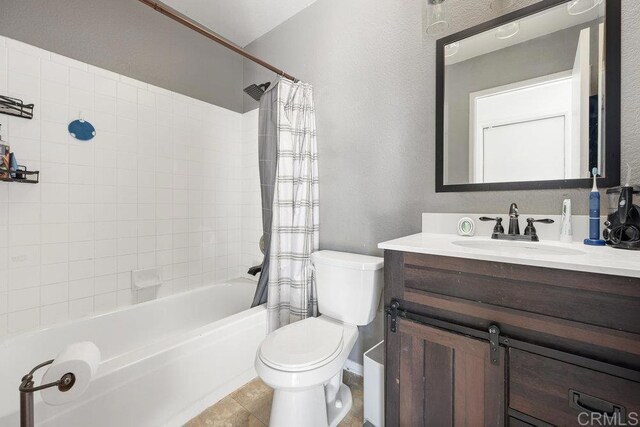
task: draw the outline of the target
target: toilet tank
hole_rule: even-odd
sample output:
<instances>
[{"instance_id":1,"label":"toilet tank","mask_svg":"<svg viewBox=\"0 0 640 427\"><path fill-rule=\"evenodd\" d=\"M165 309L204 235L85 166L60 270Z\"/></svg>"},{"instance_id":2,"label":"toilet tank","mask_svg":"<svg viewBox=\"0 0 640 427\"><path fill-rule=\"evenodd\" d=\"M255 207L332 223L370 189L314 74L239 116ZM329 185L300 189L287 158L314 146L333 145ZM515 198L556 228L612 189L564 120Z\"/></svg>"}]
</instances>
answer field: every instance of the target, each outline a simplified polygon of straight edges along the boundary
<instances>
[{"instance_id":1,"label":"toilet tank","mask_svg":"<svg viewBox=\"0 0 640 427\"><path fill-rule=\"evenodd\" d=\"M357 254L324 250L313 253L311 257L315 270L318 307L321 314L352 325L367 325L374 319L379 305L383 284L383 258Z\"/></svg>"}]
</instances>

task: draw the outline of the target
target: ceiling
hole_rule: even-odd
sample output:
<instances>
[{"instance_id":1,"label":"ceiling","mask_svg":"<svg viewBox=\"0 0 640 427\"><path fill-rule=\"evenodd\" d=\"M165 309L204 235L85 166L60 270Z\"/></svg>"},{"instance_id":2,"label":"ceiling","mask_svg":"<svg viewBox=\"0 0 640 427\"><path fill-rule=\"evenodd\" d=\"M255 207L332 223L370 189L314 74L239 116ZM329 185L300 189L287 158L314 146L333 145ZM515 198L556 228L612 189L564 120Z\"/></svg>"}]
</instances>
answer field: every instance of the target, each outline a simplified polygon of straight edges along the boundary
<instances>
[{"instance_id":1,"label":"ceiling","mask_svg":"<svg viewBox=\"0 0 640 427\"><path fill-rule=\"evenodd\" d=\"M496 29L489 30L460 41L457 53L446 58L446 65L451 65L501 49L545 36L564 29L585 24L603 18L605 14L605 3L588 12L577 15L569 15L567 11L567 5L563 4L519 20L519 32L509 39L496 39Z\"/></svg>"},{"instance_id":2,"label":"ceiling","mask_svg":"<svg viewBox=\"0 0 640 427\"><path fill-rule=\"evenodd\" d=\"M260 37L318 0L163 0L166 4L238 45L243 47Z\"/></svg>"}]
</instances>

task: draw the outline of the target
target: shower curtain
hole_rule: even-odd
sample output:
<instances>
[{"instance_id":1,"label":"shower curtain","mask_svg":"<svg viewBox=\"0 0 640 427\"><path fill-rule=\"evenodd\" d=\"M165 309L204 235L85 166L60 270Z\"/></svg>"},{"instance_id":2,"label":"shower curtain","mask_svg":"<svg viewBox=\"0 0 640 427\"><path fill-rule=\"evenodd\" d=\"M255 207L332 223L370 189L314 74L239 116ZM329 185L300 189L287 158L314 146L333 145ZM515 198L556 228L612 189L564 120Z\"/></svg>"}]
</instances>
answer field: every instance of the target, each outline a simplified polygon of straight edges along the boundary
<instances>
[{"instance_id":1,"label":"shower curtain","mask_svg":"<svg viewBox=\"0 0 640 427\"><path fill-rule=\"evenodd\" d=\"M260 169L263 211L263 224L267 249L254 304L267 302L269 331L304 318L317 315L317 303L310 254L318 249L319 237L319 208L318 167L313 90L311 85L280 78L278 82L264 94L260 102L259 145Z\"/></svg>"},{"instance_id":2,"label":"shower curtain","mask_svg":"<svg viewBox=\"0 0 640 427\"><path fill-rule=\"evenodd\" d=\"M278 84L271 86L262 96L259 103L258 136L258 150L261 193L264 251L264 256L258 284L252 305L254 307L266 303L268 284L270 260L270 242L272 218L272 208L276 174L277 159L278 119L277 111L278 105Z\"/></svg>"}]
</instances>

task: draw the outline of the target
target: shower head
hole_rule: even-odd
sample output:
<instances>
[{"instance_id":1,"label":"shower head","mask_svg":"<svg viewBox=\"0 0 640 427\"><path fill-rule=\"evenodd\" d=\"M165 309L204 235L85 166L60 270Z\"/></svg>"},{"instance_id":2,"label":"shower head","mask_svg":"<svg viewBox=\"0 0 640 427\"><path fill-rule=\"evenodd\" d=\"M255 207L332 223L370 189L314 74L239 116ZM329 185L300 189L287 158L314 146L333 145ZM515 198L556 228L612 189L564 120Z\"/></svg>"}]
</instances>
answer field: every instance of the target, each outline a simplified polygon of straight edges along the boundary
<instances>
[{"instance_id":1,"label":"shower head","mask_svg":"<svg viewBox=\"0 0 640 427\"><path fill-rule=\"evenodd\" d=\"M267 90L271 83L270 82L266 82L266 83L259 85L253 84L244 89L244 91L247 95L251 96L254 100L259 101L261 97L265 92Z\"/></svg>"}]
</instances>

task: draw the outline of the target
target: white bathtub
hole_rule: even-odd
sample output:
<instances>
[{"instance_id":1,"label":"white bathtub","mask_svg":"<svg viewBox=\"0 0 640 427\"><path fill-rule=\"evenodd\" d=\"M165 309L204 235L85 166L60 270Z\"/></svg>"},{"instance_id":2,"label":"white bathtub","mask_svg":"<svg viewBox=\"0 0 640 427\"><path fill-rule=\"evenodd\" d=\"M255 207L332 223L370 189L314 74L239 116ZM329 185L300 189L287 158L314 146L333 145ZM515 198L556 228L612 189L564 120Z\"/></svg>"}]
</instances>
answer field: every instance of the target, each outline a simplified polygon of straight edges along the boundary
<instances>
[{"instance_id":1,"label":"white bathtub","mask_svg":"<svg viewBox=\"0 0 640 427\"><path fill-rule=\"evenodd\" d=\"M130 426L179 426L255 376L253 365L256 349L266 334L266 313L263 307L249 308L255 289L255 282L239 279L220 285L214 285L130 307L114 312L75 321L45 329L8 338L0 343L0 427L19 426L19 385L21 377L38 363L51 359L69 343L90 340L100 348L102 359L98 372L87 391L77 402L57 407L47 405L35 394L36 425L41 426L123 427Z\"/></svg>"}]
</instances>

